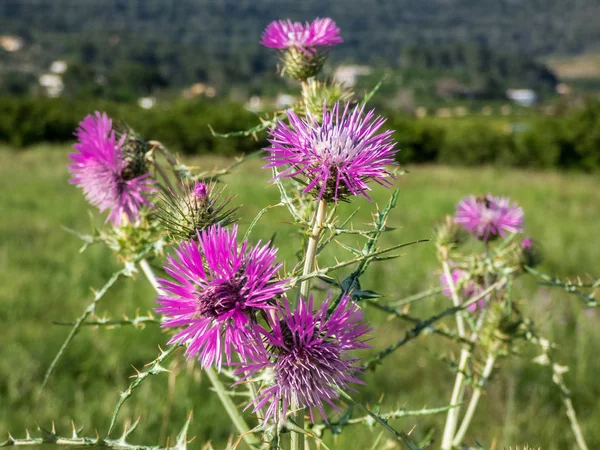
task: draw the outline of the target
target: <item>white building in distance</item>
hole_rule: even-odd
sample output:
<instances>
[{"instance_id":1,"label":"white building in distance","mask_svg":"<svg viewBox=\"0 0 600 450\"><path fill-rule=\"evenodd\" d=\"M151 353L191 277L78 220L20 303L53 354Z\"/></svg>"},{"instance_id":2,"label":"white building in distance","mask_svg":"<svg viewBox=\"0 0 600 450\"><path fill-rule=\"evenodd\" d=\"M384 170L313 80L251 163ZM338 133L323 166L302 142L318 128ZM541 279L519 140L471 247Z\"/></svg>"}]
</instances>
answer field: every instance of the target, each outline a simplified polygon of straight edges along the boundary
<instances>
[{"instance_id":1,"label":"white building in distance","mask_svg":"<svg viewBox=\"0 0 600 450\"><path fill-rule=\"evenodd\" d=\"M56 74L60 75L65 73L68 69L68 65L66 61L58 60L53 62L50 66L50 72Z\"/></svg>"},{"instance_id":2,"label":"white building in distance","mask_svg":"<svg viewBox=\"0 0 600 450\"><path fill-rule=\"evenodd\" d=\"M5 51L10 52L17 52L23 47L24 43L23 39L17 36L7 35L0 35L0 47L4 49Z\"/></svg>"},{"instance_id":3,"label":"white building in distance","mask_svg":"<svg viewBox=\"0 0 600 450\"><path fill-rule=\"evenodd\" d=\"M534 90L528 89L507 89L506 94L507 98L518 104L522 106L531 106L535 104L537 100L537 95Z\"/></svg>"},{"instance_id":4,"label":"white building in distance","mask_svg":"<svg viewBox=\"0 0 600 450\"><path fill-rule=\"evenodd\" d=\"M53 97L59 97L62 93L64 89L64 84L61 76L53 73L47 73L49 74L44 74L39 77L39 83L45 90L48 96Z\"/></svg>"},{"instance_id":5,"label":"white building in distance","mask_svg":"<svg viewBox=\"0 0 600 450\"><path fill-rule=\"evenodd\" d=\"M369 66L359 65L344 65L337 68L334 73L334 80L345 86L349 87L353 87L356 83L359 76L367 75L373 72Z\"/></svg>"}]
</instances>

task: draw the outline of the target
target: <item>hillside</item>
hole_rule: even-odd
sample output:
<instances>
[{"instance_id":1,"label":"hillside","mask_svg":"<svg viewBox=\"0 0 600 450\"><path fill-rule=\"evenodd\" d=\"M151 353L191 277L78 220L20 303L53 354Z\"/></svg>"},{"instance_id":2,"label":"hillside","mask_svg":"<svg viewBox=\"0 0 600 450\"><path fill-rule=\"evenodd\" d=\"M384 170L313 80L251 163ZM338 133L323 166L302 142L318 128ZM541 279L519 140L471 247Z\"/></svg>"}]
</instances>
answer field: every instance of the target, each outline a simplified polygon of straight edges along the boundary
<instances>
[{"instance_id":1,"label":"hillside","mask_svg":"<svg viewBox=\"0 0 600 450\"><path fill-rule=\"evenodd\" d=\"M153 69L138 84L159 87L170 84L183 85L198 81L222 84L243 83L252 90L256 74L273 73L274 56L257 44L261 31L270 20L285 17L305 21L316 16L332 16L341 27L345 42L332 55L337 61L354 61L373 65L402 66L411 55L426 49L468 45L508 54L519 54L531 58L553 54L574 54L600 48L600 30L590 18L600 16L600 4L595 0L579 0L565 8L563 0L348 0L325 2L317 0L177 0L3 0L0 4L0 31L22 37L26 46L18 56L0 53L0 60L6 68L17 68L22 71L45 68L55 59L60 58L80 62L84 67L77 76L86 78L87 70L120 80L137 76L141 66ZM119 71L111 72L120 63Z\"/></svg>"}]
</instances>

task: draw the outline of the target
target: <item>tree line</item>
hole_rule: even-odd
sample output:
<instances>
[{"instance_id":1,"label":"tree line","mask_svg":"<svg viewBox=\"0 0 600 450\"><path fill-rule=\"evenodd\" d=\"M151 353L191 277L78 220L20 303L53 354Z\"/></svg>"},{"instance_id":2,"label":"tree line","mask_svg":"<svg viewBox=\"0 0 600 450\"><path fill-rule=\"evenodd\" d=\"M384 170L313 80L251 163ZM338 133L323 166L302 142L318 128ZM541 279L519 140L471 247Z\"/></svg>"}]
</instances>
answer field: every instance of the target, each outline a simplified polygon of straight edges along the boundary
<instances>
[{"instance_id":1,"label":"tree line","mask_svg":"<svg viewBox=\"0 0 600 450\"><path fill-rule=\"evenodd\" d=\"M494 125L494 117L469 117L449 119L428 118L416 119L400 112L381 111L388 119L386 126L394 130L399 149L398 160L401 164L420 163L437 163L463 165L495 164L509 166L541 168L560 168L591 171L600 169L600 101L589 100L584 106L567 109L556 116L529 116L504 120ZM181 101L144 111L135 105L104 101L36 98L32 97L0 97L0 141L17 149L43 142L68 143L73 141L73 133L79 121L88 113L95 110L106 111L112 118L125 121L144 137L159 140L177 152L192 154L211 154L233 155L252 152L268 145L263 132L255 142L251 137L223 138L213 136L208 125L222 133L250 129L258 123L258 118L238 104L219 101Z\"/></svg>"}]
</instances>

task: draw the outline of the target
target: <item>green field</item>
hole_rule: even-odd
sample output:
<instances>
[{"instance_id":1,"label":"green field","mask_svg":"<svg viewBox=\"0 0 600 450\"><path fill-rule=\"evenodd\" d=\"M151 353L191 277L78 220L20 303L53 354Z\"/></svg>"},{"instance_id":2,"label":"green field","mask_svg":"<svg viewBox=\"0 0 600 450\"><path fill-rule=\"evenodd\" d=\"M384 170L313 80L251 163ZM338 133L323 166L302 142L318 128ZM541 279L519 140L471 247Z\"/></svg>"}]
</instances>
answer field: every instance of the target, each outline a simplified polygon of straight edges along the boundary
<instances>
[{"instance_id":1,"label":"green field","mask_svg":"<svg viewBox=\"0 0 600 450\"><path fill-rule=\"evenodd\" d=\"M0 442L8 431L19 438L39 424L50 428L52 420L63 434L71 434L71 419L91 435L104 432L120 391L126 388L133 370L154 359L167 337L155 325L142 329L83 329L65 355L42 396L36 394L43 375L69 330L52 322L77 318L91 300L90 287L100 288L118 266L109 250L96 246L79 255L80 240L61 229L61 225L87 233L90 229L89 209L80 191L67 183L67 148L40 147L25 151L0 150L0 318L2 350L0 360ZM383 235L382 246L431 236L431 228L443 214L451 214L457 201L466 194L490 192L509 196L522 205L526 213L526 233L542 243L545 256L544 271L562 276L585 274L600 277L600 179L596 176L483 168L466 169L425 166L408 168L410 173L398 178L399 202L388 223L397 230ZM557 392L546 369L528 362L535 354L524 348L521 356L503 362L483 400L469 434L490 449L527 444L547 450L575 449L575 445ZM558 359L572 368L565 378L572 389L574 399L590 449L600 448L600 382L597 375L600 371L600 320L599 311L582 309L578 299L558 291L537 287L532 280L521 282L518 292L525 309L547 336L559 343ZM133 440L144 444L163 443L174 436L190 411L194 413L191 434L196 436L193 449L210 440L220 450L233 431L197 365L176 357L171 364L172 373L157 376L144 383L122 410L120 418L142 418ZM454 379L443 357L456 356L457 350L435 336L422 336L400 350L375 372L365 374L366 386L360 387L358 397L371 405L385 393L381 410L403 406L409 410L446 405ZM407 248L403 258L373 266L362 286L387 295L382 301L394 301L438 284L434 244L427 243ZM244 229L262 207L279 201L276 188L268 186L269 173L261 170L259 161L251 161L224 178L240 207L240 227ZM140 275L136 280L123 280L98 304L98 312L115 318L153 309L156 297ZM298 237L283 208L271 209L256 228L252 240L269 238L276 230L275 243L281 248L279 257L293 263ZM372 344L375 352L401 337L407 329L406 324L389 320L377 311L367 309L367 316L377 325ZM413 434L421 438L431 430L440 438L444 415L395 420L393 426L407 430L416 427ZM339 449L368 449L381 430L358 427L349 430L338 439ZM413 314L422 316L448 307L446 298L429 298L413 306ZM358 226L368 223L375 204L360 201L361 210L354 223ZM225 164L226 160L200 159L197 164L206 169ZM383 205L390 192L377 188L374 199ZM385 436L379 448L399 448Z\"/></svg>"}]
</instances>

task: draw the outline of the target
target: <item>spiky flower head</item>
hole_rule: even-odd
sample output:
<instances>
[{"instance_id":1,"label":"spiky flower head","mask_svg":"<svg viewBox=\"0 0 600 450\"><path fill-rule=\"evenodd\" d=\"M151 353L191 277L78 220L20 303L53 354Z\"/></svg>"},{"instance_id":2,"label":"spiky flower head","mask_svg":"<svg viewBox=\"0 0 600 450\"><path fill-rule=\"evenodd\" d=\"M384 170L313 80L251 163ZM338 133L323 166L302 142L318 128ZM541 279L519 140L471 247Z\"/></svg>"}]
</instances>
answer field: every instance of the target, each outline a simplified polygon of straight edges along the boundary
<instances>
[{"instance_id":1,"label":"spiky flower head","mask_svg":"<svg viewBox=\"0 0 600 450\"><path fill-rule=\"evenodd\" d=\"M282 65L281 74L297 80L304 81L314 76L320 72L327 56L322 48L336 45L344 41L339 34L340 30L332 19L328 18L321 19L317 18L311 23L292 22L291 20L282 20L274 21L267 26L262 35L261 45L280 50L280 61Z\"/></svg>"},{"instance_id":2,"label":"spiky flower head","mask_svg":"<svg viewBox=\"0 0 600 450\"><path fill-rule=\"evenodd\" d=\"M370 180L387 187L391 186L390 177L385 165L394 164L395 149L391 130L379 131L386 120L374 114L374 109L365 114L363 106L356 106L352 110L348 104L343 108L337 102L329 112L324 104L321 121L309 114L304 120L290 110L287 114L290 126L283 121L278 121L276 126L270 131L271 136L269 140L271 147L265 149L270 153L266 158L269 162L266 167L289 166L277 176L282 177L304 177L306 186L303 192L312 194L319 199L336 202L350 195L361 195L370 199L367 192L370 188L367 182Z\"/></svg>"},{"instance_id":3,"label":"spiky flower head","mask_svg":"<svg viewBox=\"0 0 600 450\"><path fill-rule=\"evenodd\" d=\"M505 292L500 291L496 291L496 301L491 302L487 312L485 323L480 333L482 346L489 349L496 343L502 342L504 344L509 345L529 334L530 330L520 310L518 303L513 301L507 302Z\"/></svg>"},{"instance_id":4,"label":"spiky flower head","mask_svg":"<svg viewBox=\"0 0 600 450\"><path fill-rule=\"evenodd\" d=\"M331 18L317 18L311 23L292 22L291 20L277 20L270 23L263 32L261 39L261 44L267 47L279 49L283 49L294 47L310 52L315 51L317 47L327 46L333 46L344 42L339 34L340 30Z\"/></svg>"},{"instance_id":5,"label":"spiky flower head","mask_svg":"<svg viewBox=\"0 0 600 450\"><path fill-rule=\"evenodd\" d=\"M175 193L171 191L161 194L156 205L158 220L167 231L170 239L175 242L197 238L197 231L201 231L210 226L218 224L225 226L235 222L234 214L237 208L227 208L233 197L223 197L224 188L217 188L216 184L208 184L201 182L192 185L182 184L182 193Z\"/></svg>"},{"instance_id":6,"label":"spiky flower head","mask_svg":"<svg viewBox=\"0 0 600 450\"><path fill-rule=\"evenodd\" d=\"M482 289L474 280L470 279L468 272L456 268L451 271L452 282L456 289L462 288L459 295L461 295L465 303L478 296L482 293ZM440 282L442 286L444 295L451 298L452 292L448 280L445 274L440 275ZM465 308L470 312L474 312L483 307L484 303L484 299L481 299Z\"/></svg>"},{"instance_id":7,"label":"spiky flower head","mask_svg":"<svg viewBox=\"0 0 600 450\"><path fill-rule=\"evenodd\" d=\"M440 249L444 248L446 252L459 246L465 242L468 236L467 232L465 231L463 227L456 223L452 216L446 216L444 222L443 222L437 226L434 232L436 246Z\"/></svg>"},{"instance_id":8,"label":"spiky flower head","mask_svg":"<svg viewBox=\"0 0 600 450\"><path fill-rule=\"evenodd\" d=\"M529 237L527 237L521 242L520 249L520 258L521 264L525 266L534 267L538 265L542 262L543 258L543 252L538 243Z\"/></svg>"},{"instance_id":9,"label":"spiky flower head","mask_svg":"<svg viewBox=\"0 0 600 450\"><path fill-rule=\"evenodd\" d=\"M523 229L523 218L524 214L522 208L515 203L511 203L509 198L505 197L496 197L489 194L483 197L469 196L461 200L457 206L455 217L456 222L461 224L476 237L486 242L499 236L505 237L507 232L514 233L520 233Z\"/></svg>"},{"instance_id":10,"label":"spiky flower head","mask_svg":"<svg viewBox=\"0 0 600 450\"><path fill-rule=\"evenodd\" d=\"M330 296L315 312L312 297L300 299L294 311L285 299L278 310L278 317L268 317L270 332L258 325L254 327L259 341L264 340L265 345L258 345L253 348L258 351L250 355L248 360L242 363L238 372L246 374L243 380L255 378L262 375L267 385L261 390L252 404L255 411L268 404L265 417L276 419L285 418L290 405L309 408L312 421L314 422L313 408L317 409L326 421L324 403L328 404L337 409L334 400L339 398L338 390L347 388L349 383L363 383L356 378L361 369L357 364L358 360L347 354L353 350L367 348L364 337L370 328L362 321L362 311L346 294L328 316Z\"/></svg>"},{"instance_id":11,"label":"spiky flower head","mask_svg":"<svg viewBox=\"0 0 600 450\"><path fill-rule=\"evenodd\" d=\"M168 343L187 343L187 358L198 357L203 368L213 365L221 369L223 351L230 364L232 346L243 356L246 352L247 328L256 312L273 308L275 297L284 292L286 280L276 280L276 273L282 264L275 264L277 250L268 244L251 247L247 241L237 244L237 225L228 230L217 225L198 233L198 243L192 240L182 242L175 250L175 256L169 256L164 269L173 280L158 279L163 293L157 297L161 307L156 310L167 317L162 327L184 327Z\"/></svg>"},{"instance_id":12,"label":"spiky flower head","mask_svg":"<svg viewBox=\"0 0 600 450\"><path fill-rule=\"evenodd\" d=\"M126 138L125 133L117 141L111 120L106 114L98 112L94 115L88 115L80 124L75 133L78 141L74 146L75 152L68 155L73 163L67 167L72 176L70 182L82 188L87 200L103 212L108 209L110 212L106 221L112 221L117 227L125 217L131 222L138 220L140 210L143 205L149 205L147 195L157 191L154 187L155 181L151 179L149 172L138 175L128 169L128 162L124 157L122 148Z\"/></svg>"},{"instance_id":13,"label":"spiky flower head","mask_svg":"<svg viewBox=\"0 0 600 450\"><path fill-rule=\"evenodd\" d=\"M338 82L332 81L319 81L313 80L302 84L302 98L305 108L305 112L318 120L322 118L323 105L333 105L339 102L347 102L351 100L353 96L352 89Z\"/></svg>"},{"instance_id":14,"label":"spiky flower head","mask_svg":"<svg viewBox=\"0 0 600 450\"><path fill-rule=\"evenodd\" d=\"M127 221L123 221L119 226L111 227L107 227L98 231L98 238L102 241L122 260L126 262L132 262L139 258L139 255L146 252L151 249L154 255L162 257L164 248L168 242L165 235L164 230L154 218L154 214L149 210L141 210L139 219L133 224Z\"/></svg>"}]
</instances>

